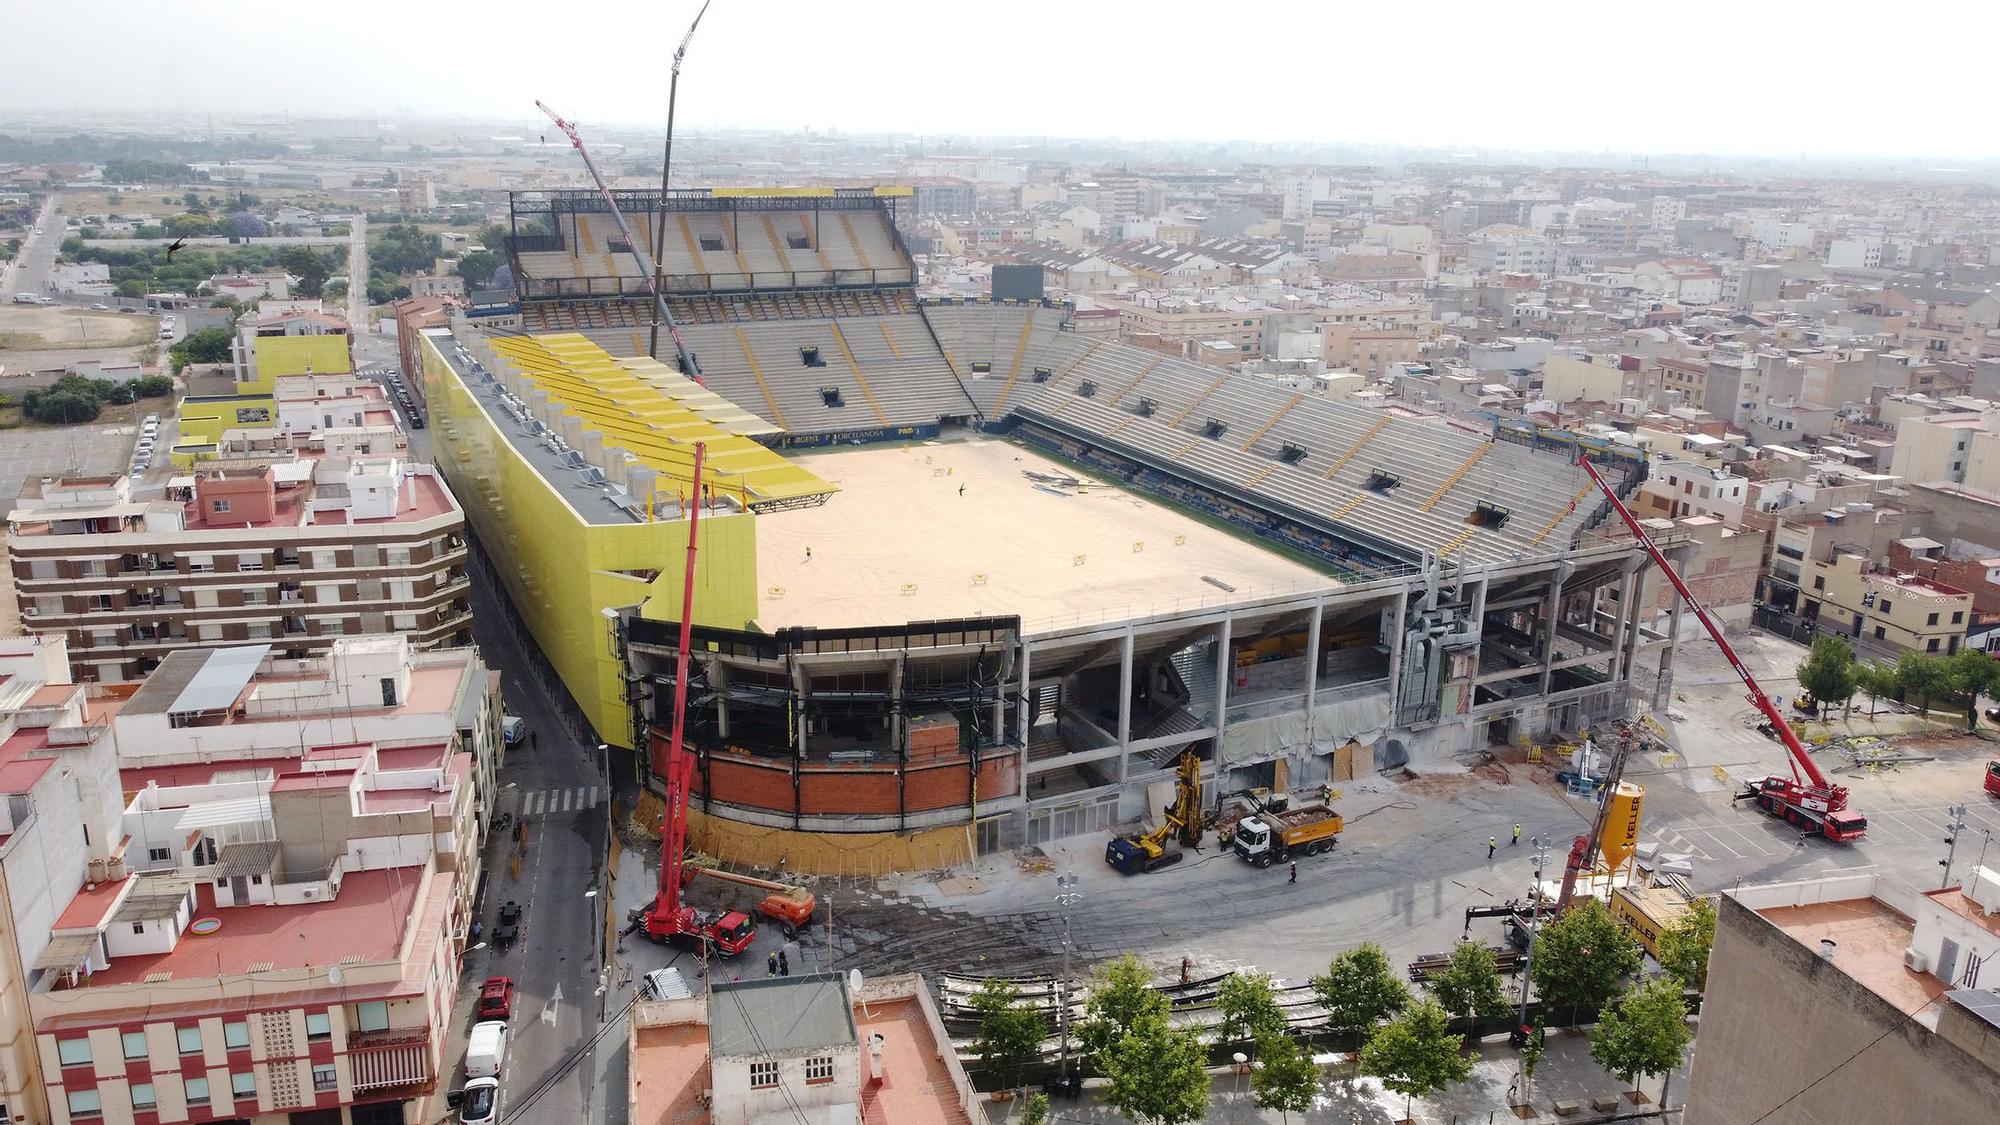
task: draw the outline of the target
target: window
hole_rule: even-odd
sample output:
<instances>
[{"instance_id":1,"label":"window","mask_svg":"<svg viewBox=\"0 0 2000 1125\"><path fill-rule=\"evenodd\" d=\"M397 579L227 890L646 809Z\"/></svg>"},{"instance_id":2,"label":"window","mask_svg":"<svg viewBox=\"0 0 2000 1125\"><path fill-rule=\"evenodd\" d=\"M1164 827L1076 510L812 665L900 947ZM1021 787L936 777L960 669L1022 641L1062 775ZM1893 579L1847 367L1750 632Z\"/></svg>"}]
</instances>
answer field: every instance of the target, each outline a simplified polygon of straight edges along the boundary
<instances>
[{"instance_id":1,"label":"window","mask_svg":"<svg viewBox=\"0 0 2000 1125\"><path fill-rule=\"evenodd\" d=\"M162 847L149 847L148 852L149 862L158 863L172 861L172 852L170 848Z\"/></svg>"},{"instance_id":2,"label":"window","mask_svg":"<svg viewBox=\"0 0 2000 1125\"><path fill-rule=\"evenodd\" d=\"M250 1044L250 1037L246 1021L226 1022L223 1028L226 1049L247 1049Z\"/></svg>"},{"instance_id":3,"label":"window","mask_svg":"<svg viewBox=\"0 0 2000 1125\"><path fill-rule=\"evenodd\" d=\"M1824 590L1824 576L1815 576L1813 580L1813 589L1818 590Z\"/></svg>"},{"instance_id":4,"label":"window","mask_svg":"<svg viewBox=\"0 0 2000 1125\"><path fill-rule=\"evenodd\" d=\"M1875 626L1873 635L1875 639L1880 640L1885 639L1885 629L1881 626Z\"/></svg>"},{"instance_id":5,"label":"window","mask_svg":"<svg viewBox=\"0 0 2000 1125\"><path fill-rule=\"evenodd\" d=\"M334 1064L314 1064L313 1069L313 1082L315 1091L330 1091L337 1088L337 1073Z\"/></svg>"},{"instance_id":6,"label":"window","mask_svg":"<svg viewBox=\"0 0 2000 1125\"><path fill-rule=\"evenodd\" d=\"M139 1031L123 1032L121 1037L123 1057L128 1060L143 1059L148 1056L149 1050L145 1034Z\"/></svg>"},{"instance_id":7,"label":"window","mask_svg":"<svg viewBox=\"0 0 2000 1125\"><path fill-rule=\"evenodd\" d=\"M1885 598L1878 601L1876 607L1880 616L1887 617L1891 616L1892 603Z\"/></svg>"},{"instance_id":8,"label":"window","mask_svg":"<svg viewBox=\"0 0 2000 1125\"><path fill-rule=\"evenodd\" d=\"M255 1099L257 1090L254 1073L232 1073L231 1078L232 1097L240 1099L246 1098Z\"/></svg>"},{"instance_id":9,"label":"window","mask_svg":"<svg viewBox=\"0 0 2000 1125\"><path fill-rule=\"evenodd\" d=\"M152 1083L136 1083L130 1086L130 1098L132 1106L135 1111L150 1110L156 1107L157 1102L155 1088Z\"/></svg>"},{"instance_id":10,"label":"window","mask_svg":"<svg viewBox=\"0 0 2000 1125\"><path fill-rule=\"evenodd\" d=\"M83 1037L59 1040L57 1045L61 1067L65 1067L91 1064L92 1056L89 1040Z\"/></svg>"},{"instance_id":11,"label":"window","mask_svg":"<svg viewBox=\"0 0 2000 1125\"><path fill-rule=\"evenodd\" d=\"M102 1106L100 1093L95 1088L87 1090L74 1090L67 1093L69 1113L72 1118L83 1117L96 1117L101 1115Z\"/></svg>"},{"instance_id":12,"label":"window","mask_svg":"<svg viewBox=\"0 0 2000 1125\"><path fill-rule=\"evenodd\" d=\"M177 1027L176 1034L178 1049L181 1054L196 1054L202 1052L202 1036L199 1026L191 1027Z\"/></svg>"},{"instance_id":13,"label":"window","mask_svg":"<svg viewBox=\"0 0 2000 1125\"><path fill-rule=\"evenodd\" d=\"M327 1013L307 1013L306 1018L307 1041L319 1041L329 1039L331 1035L330 1018Z\"/></svg>"},{"instance_id":14,"label":"window","mask_svg":"<svg viewBox=\"0 0 2000 1125\"><path fill-rule=\"evenodd\" d=\"M211 501L211 512L216 513L228 513L231 509L231 502L227 499L216 498Z\"/></svg>"},{"instance_id":15,"label":"window","mask_svg":"<svg viewBox=\"0 0 2000 1125\"><path fill-rule=\"evenodd\" d=\"M1936 626L1939 622L1939 613L1933 612L1928 615L1927 624L1931 626Z\"/></svg>"},{"instance_id":16,"label":"window","mask_svg":"<svg viewBox=\"0 0 2000 1125\"><path fill-rule=\"evenodd\" d=\"M378 1001L358 1004L355 1007L355 1019L357 1030L364 1032L385 1030L389 1024L387 1002Z\"/></svg>"},{"instance_id":17,"label":"window","mask_svg":"<svg viewBox=\"0 0 2000 1125\"><path fill-rule=\"evenodd\" d=\"M808 1085L830 1083L833 1079L833 1058L829 1056L810 1057L805 1060L805 1079Z\"/></svg>"},{"instance_id":18,"label":"window","mask_svg":"<svg viewBox=\"0 0 2000 1125\"><path fill-rule=\"evenodd\" d=\"M1951 618L1951 624L1961 624L1963 621L1963 611L1953 611Z\"/></svg>"},{"instance_id":19,"label":"window","mask_svg":"<svg viewBox=\"0 0 2000 1125\"><path fill-rule=\"evenodd\" d=\"M210 1100L209 1081L205 1078L184 1078L184 1086L186 1102L191 1106L206 1105Z\"/></svg>"},{"instance_id":20,"label":"window","mask_svg":"<svg viewBox=\"0 0 2000 1125\"><path fill-rule=\"evenodd\" d=\"M145 925L144 921L136 921L131 924L133 934L138 935L143 935L145 931Z\"/></svg>"},{"instance_id":21,"label":"window","mask_svg":"<svg viewBox=\"0 0 2000 1125\"><path fill-rule=\"evenodd\" d=\"M752 1089L764 1089L773 1088L778 1085L778 1063L774 1060L761 1060L750 1063L750 1085Z\"/></svg>"}]
</instances>

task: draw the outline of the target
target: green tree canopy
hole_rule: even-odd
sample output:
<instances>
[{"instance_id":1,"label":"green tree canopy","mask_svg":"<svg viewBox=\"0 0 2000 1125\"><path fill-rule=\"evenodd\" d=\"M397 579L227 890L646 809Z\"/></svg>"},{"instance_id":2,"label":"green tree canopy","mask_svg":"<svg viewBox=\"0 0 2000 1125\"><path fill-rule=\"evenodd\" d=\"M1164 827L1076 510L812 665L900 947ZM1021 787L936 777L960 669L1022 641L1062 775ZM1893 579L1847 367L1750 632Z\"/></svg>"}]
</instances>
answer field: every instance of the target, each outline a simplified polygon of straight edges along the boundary
<instances>
[{"instance_id":1,"label":"green tree canopy","mask_svg":"<svg viewBox=\"0 0 2000 1125\"><path fill-rule=\"evenodd\" d=\"M1717 912L1714 901L1704 896L1696 898L1690 905L1689 910L1661 933L1658 942L1660 964L1687 988L1700 989L1705 987L1707 970L1716 932Z\"/></svg>"},{"instance_id":2,"label":"green tree canopy","mask_svg":"<svg viewBox=\"0 0 2000 1125\"><path fill-rule=\"evenodd\" d=\"M1463 1080L1471 1074L1472 1060L1461 1054L1461 1040L1449 1030L1449 1014L1433 1000L1426 998L1416 1002L1378 1031L1362 1049L1360 1063L1362 1072L1381 1079L1386 1089L1406 1095L1406 1118L1409 1114L1409 1100Z\"/></svg>"},{"instance_id":3,"label":"green tree canopy","mask_svg":"<svg viewBox=\"0 0 2000 1125\"><path fill-rule=\"evenodd\" d=\"M1943 659L1944 679L1950 693L1958 699L1964 708L1968 731L1977 728L1978 703L1981 696L1993 692L1996 682L2000 682L2000 663L1981 650L1966 649Z\"/></svg>"},{"instance_id":4,"label":"green tree canopy","mask_svg":"<svg viewBox=\"0 0 2000 1125\"><path fill-rule=\"evenodd\" d=\"M1687 1011L1678 979L1668 974L1633 989L1603 1009L1589 1039L1592 1058L1609 1073L1622 1076L1627 1083L1634 1083L1641 1076L1665 1073L1680 1064L1694 1035L1687 1025Z\"/></svg>"},{"instance_id":5,"label":"green tree canopy","mask_svg":"<svg viewBox=\"0 0 2000 1125\"><path fill-rule=\"evenodd\" d=\"M289 274L299 278L299 293L308 298L318 298L322 296L325 283L331 273L330 265L324 257L303 246L295 246L287 249L279 258L279 266Z\"/></svg>"},{"instance_id":6,"label":"green tree canopy","mask_svg":"<svg viewBox=\"0 0 2000 1125\"><path fill-rule=\"evenodd\" d=\"M1030 1095L1025 1101L1022 1116L1018 1125L1047 1125L1050 1112L1050 1101L1046 1094L1036 1093Z\"/></svg>"},{"instance_id":7,"label":"green tree canopy","mask_svg":"<svg viewBox=\"0 0 2000 1125\"><path fill-rule=\"evenodd\" d=\"M188 364L207 364L227 362L231 356L232 332L219 326L202 329L176 342L168 351L172 372L178 375Z\"/></svg>"},{"instance_id":8,"label":"green tree canopy","mask_svg":"<svg viewBox=\"0 0 2000 1125\"><path fill-rule=\"evenodd\" d=\"M1288 1033L1279 1032L1261 1036L1257 1042L1257 1065L1251 1079L1256 1103L1260 1108L1278 1110L1287 1124L1291 1112L1308 1112L1318 1097L1321 1074L1309 1051Z\"/></svg>"},{"instance_id":9,"label":"green tree canopy","mask_svg":"<svg viewBox=\"0 0 2000 1125\"><path fill-rule=\"evenodd\" d=\"M979 1033L973 1048L983 1067L1004 1089L1017 1085L1022 1066L1038 1054L1046 1032L1046 1020L1041 1012L1018 1006L1019 989L1011 983L997 978L988 978L974 997L972 1006L979 1019Z\"/></svg>"},{"instance_id":10,"label":"green tree canopy","mask_svg":"<svg viewBox=\"0 0 2000 1125\"><path fill-rule=\"evenodd\" d=\"M370 265L397 275L420 273L429 270L437 254L437 240L412 224L394 224L384 228L370 238L369 254Z\"/></svg>"},{"instance_id":11,"label":"green tree canopy","mask_svg":"<svg viewBox=\"0 0 2000 1125\"><path fill-rule=\"evenodd\" d=\"M1624 982L1638 971L1643 962L1642 953L1630 934L1598 899L1586 898L1543 926L1534 940L1532 973L1534 985L1548 1004L1589 1012L1596 1011L1617 994Z\"/></svg>"},{"instance_id":12,"label":"green tree canopy","mask_svg":"<svg viewBox=\"0 0 2000 1125\"><path fill-rule=\"evenodd\" d=\"M1245 1041L1259 1041L1268 1035L1284 1033L1289 1023L1278 1003L1272 979L1268 974L1244 970L1225 978L1218 989L1214 1005L1222 1017L1216 1028L1216 1043L1221 1044Z\"/></svg>"},{"instance_id":13,"label":"green tree canopy","mask_svg":"<svg viewBox=\"0 0 2000 1125\"><path fill-rule=\"evenodd\" d=\"M1896 696L1901 688L1894 666L1872 661L1864 663L1858 663L1855 668L1857 690L1871 698L1871 715L1875 704L1882 698Z\"/></svg>"},{"instance_id":14,"label":"green tree canopy","mask_svg":"<svg viewBox=\"0 0 2000 1125\"><path fill-rule=\"evenodd\" d=\"M1449 966L1429 979L1426 986L1432 995L1448 1012L1466 1019L1494 1017L1504 1013L1509 1006L1498 971L1496 957L1490 949L1473 942L1461 942L1455 947Z\"/></svg>"},{"instance_id":15,"label":"green tree canopy","mask_svg":"<svg viewBox=\"0 0 2000 1125\"><path fill-rule=\"evenodd\" d=\"M1918 706L1927 713L1931 702L1940 695L1949 695L1952 689L1947 670L1941 658L1913 651L1905 651L1900 654L1894 667L1898 687L1905 697L1914 696L1919 700Z\"/></svg>"},{"instance_id":16,"label":"green tree canopy","mask_svg":"<svg viewBox=\"0 0 2000 1125\"><path fill-rule=\"evenodd\" d=\"M1333 957L1326 973L1313 977L1312 984L1321 1004L1328 1011L1328 1025L1332 1030L1354 1034L1365 1034L1379 1022L1402 1010L1410 1001L1410 990L1396 975L1381 947L1373 943L1367 943Z\"/></svg>"},{"instance_id":17,"label":"green tree canopy","mask_svg":"<svg viewBox=\"0 0 2000 1125\"><path fill-rule=\"evenodd\" d=\"M454 270L455 274L465 280L468 290L483 289L489 287L497 270L507 262L505 256L498 252L483 250L466 254L458 262Z\"/></svg>"},{"instance_id":18,"label":"green tree canopy","mask_svg":"<svg viewBox=\"0 0 2000 1125\"><path fill-rule=\"evenodd\" d=\"M23 409L28 418L48 424L74 424L96 420L101 412L101 403L96 397L70 390L57 390L44 394L30 393L24 397Z\"/></svg>"},{"instance_id":19,"label":"green tree canopy","mask_svg":"<svg viewBox=\"0 0 2000 1125\"><path fill-rule=\"evenodd\" d=\"M1127 1032L1143 1023L1154 1022L1166 1026L1170 1005L1165 996L1152 986L1152 974L1137 957L1129 954L1101 967L1096 974L1086 1006L1085 1018L1076 1029L1084 1053L1101 1068L1110 1051Z\"/></svg>"},{"instance_id":20,"label":"green tree canopy","mask_svg":"<svg viewBox=\"0 0 2000 1125\"><path fill-rule=\"evenodd\" d=\"M1798 667L1798 677L1802 688L1812 696L1821 714L1828 705L1840 705L1849 700L1857 688L1856 668L1852 648L1844 638L1829 634L1821 634L1814 637L1808 656Z\"/></svg>"},{"instance_id":21,"label":"green tree canopy","mask_svg":"<svg viewBox=\"0 0 2000 1125\"><path fill-rule=\"evenodd\" d=\"M1173 1030L1164 1018L1145 1018L1128 1030L1103 1057L1098 1067L1108 1082L1101 1095L1105 1103L1128 1117L1152 1125L1182 1125L1207 1119L1210 1078L1206 1071L1207 1053L1196 1030Z\"/></svg>"}]
</instances>

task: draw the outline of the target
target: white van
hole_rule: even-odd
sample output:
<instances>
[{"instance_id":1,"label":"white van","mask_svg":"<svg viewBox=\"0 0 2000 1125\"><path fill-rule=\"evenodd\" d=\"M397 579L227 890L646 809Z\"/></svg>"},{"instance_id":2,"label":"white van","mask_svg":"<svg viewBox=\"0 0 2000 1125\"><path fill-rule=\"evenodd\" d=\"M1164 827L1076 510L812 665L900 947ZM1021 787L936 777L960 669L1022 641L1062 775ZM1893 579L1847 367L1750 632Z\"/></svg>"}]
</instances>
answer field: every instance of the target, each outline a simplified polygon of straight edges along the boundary
<instances>
[{"instance_id":1,"label":"white van","mask_svg":"<svg viewBox=\"0 0 2000 1125\"><path fill-rule=\"evenodd\" d=\"M508 1028L506 1022L497 1020L476 1023L469 1034L464 1073L468 1079L499 1077L506 1051Z\"/></svg>"}]
</instances>

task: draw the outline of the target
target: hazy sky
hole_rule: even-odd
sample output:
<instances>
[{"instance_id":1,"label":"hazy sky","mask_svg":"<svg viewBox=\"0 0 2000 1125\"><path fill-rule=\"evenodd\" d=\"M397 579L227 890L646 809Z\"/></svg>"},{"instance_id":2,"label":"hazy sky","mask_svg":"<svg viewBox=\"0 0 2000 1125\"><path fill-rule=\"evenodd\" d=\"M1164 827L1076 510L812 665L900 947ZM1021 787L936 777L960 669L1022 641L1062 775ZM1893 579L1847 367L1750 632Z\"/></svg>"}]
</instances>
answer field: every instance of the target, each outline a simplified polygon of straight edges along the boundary
<instances>
[{"instance_id":1,"label":"hazy sky","mask_svg":"<svg viewBox=\"0 0 2000 1125\"><path fill-rule=\"evenodd\" d=\"M1330 0L966 3L953 0L714 0L684 67L678 120L686 129L732 126L1048 136L1346 142L1584 150L1978 158L2000 156L1992 69L2000 32L2000 3L1935 0L1800 3L1795 0L1412 3ZM364 0L297 6L199 0L0 0L8 52L0 70L0 131L10 110L143 110L534 119L537 96L583 124L662 122L669 57L700 0L488 0L472 3Z\"/></svg>"}]
</instances>

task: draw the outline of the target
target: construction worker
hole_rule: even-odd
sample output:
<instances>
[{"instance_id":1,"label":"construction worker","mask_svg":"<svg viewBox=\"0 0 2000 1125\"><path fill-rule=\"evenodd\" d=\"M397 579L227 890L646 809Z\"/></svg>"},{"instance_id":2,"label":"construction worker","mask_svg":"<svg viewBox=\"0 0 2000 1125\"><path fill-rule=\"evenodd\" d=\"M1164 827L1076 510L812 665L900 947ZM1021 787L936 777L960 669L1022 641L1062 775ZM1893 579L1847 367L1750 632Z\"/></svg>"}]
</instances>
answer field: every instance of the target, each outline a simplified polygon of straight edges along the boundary
<instances>
[{"instance_id":1,"label":"construction worker","mask_svg":"<svg viewBox=\"0 0 2000 1125\"><path fill-rule=\"evenodd\" d=\"M811 561L812 557L812 550L809 545L805 547L805 561Z\"/></svg>"},{"instance_id":2,"label":"construction worker","mask_svg":"<svg viewBox=\"0 0 2000 1125\"><path fill-rule=\"evenodd\" d=\"M1293 884L1297 883L1298 866L1295 861L1290 864L1289 877L1288 882Z\"/></svg>"},{"instance_id":3,"label":"construction worker","mask_svg":"<svg viewBox=\"0 0 2000 1125\"><path fill-rule=\"evenodd\" d=\"M1520 823L1516 822L1513 826L1511 846L1518 846L1522 833L1522 827Z\"/></svg>"},{"instance_id":4,"label":"construction worker","mask_svg":"<svg viewBox=\"0 0 2000 1125\"><path fill-rule=\"evenodd\" d=\"M1489 860L1493 859L1497 850L1497 838L1489 836Z\"/></svg>"},{"instance_id":5,"label":"construction worker","mask_svg":"<svg viewBox=\"0 0 2000 1125\"><path fill-rule=\"evenodd\" d=\"M778 969L778 956L775 951L767 956L767 976L773 976L777 975Z\"/></svg>"}]
</instances>

